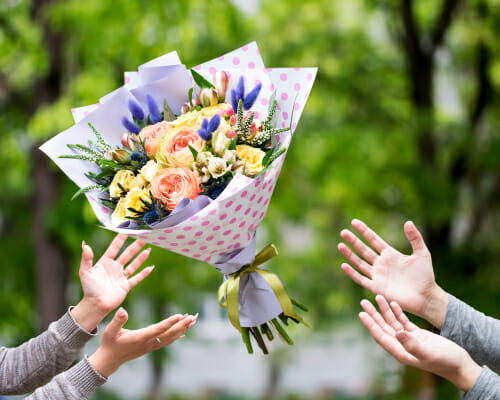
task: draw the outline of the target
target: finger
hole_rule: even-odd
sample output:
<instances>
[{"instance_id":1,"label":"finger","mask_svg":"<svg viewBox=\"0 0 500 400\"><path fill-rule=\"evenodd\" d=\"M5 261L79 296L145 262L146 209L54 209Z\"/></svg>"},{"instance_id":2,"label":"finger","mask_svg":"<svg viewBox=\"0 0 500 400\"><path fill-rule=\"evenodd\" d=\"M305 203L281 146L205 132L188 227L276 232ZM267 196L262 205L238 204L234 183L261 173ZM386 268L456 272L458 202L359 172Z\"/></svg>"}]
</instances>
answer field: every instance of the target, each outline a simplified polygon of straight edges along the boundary
<instances>
[{"instance_id":1,"label":"finger","mask_svg":"<svg viewBox=\"0 0 500 400\"><path fill-rule=\"evenodd\" d=\"M139 267L146 261L150 254L152 248L148 248L142 252L134 259L132 263L129 264L124 270L126 276L130 276L134 274Z\"/></svg>"},{"instance_id":2,"label":"finger","mask_svg":"<svg viewBox=\"0 0 500 400\"><path fill-rule=\"evenodd\" d=\"M93 264L93 252L90 246L86 245L84 241L82 243L82 252L80 268L80 272L82 272L92 268Z\"/></svg>"},{"instance_id":3,"label":"finger","mask_svg":"<svg viewBox=\"0 0 500 400\"><path fill-rule=\"evenodd\" d=\"M372 319L370 315L364 312L359 313L359 317L366 328L377 343L400 362L406 364L407 364L413 361L413 357L407 353L397 340L392 336L383 331L377 323Z\"/></svg>"},{"instance_id":4,"label":"finger","mask_svg":"<svg viewBox=\"0 0 500 400\"><path fill-rule=\"evenodd\" d=\"M380 295L376 295L376 301L379 306L380 311L385 321L393 328L395 332L399 331L403 329L403 325L395 316L390 307L386 299Z\"/></svg>"},{"instance_id":5,"label":"finger","mask_svg":"<svg viewBox=\"0 0 500 400\"><path fill-rule=\"evenodd\" d=\"M135 240L134 243L127 247L120 256L117 260L117 262L123 265L126 265L143 247L147 243L141 240Z\"/></svg>"},{"instance_id":6,"label":"finger","mask_svg":"<svg viewBox=\"0 0 500 400\"><path fill-rule=\"evenodd\" d=\"M154 338L160 335L165 331L169 329L173 326L178 322L186 318L186 316L178 314L172 316L148 327L144 328L145 334L151 338Z\"/></svg>"},{"instance_id":7,"label":"finger","mask_svg":"<svg viewBox=\"0 0 500 400\"><path fill-rule=\"evenodd\" d=\"M360 274L355 270L348 264L344 262L341 266L341 268L354 282L367 289L373 292L373 281L364 276Z\"/></svg>"},{"instance_id":8,"label":"finger","mask_svg":"<svg viewBox=\"0 0 500 400\"><path fill-rule=\"evenodd\" d=\"M371 265L370 265L356 255L348 246L343 243L338 243L338 249L345 258L356 268L362 273L366 275L371 279Z\"/></svg>"},{"instance_id":9,"label":"finger","mask_svg":"<svg viewBox=\"0 0 500 400\"><path fill-rule=\"evenodd\" d=\"M190 328L195 325L197 320L197 316L189 316L184 319L179 321L173 326L165 332L159 335L160 342L164 345L169 344L182 337L185 332Z\"/></svg>"},{"instance_id":10,"label":"finger","mask_svg":"<svg viewBox=\"0 0 500 400\"><path fill-rule=\"evenodd\" d=\"M401 344L407 352L414 356L417 360L421 361L425 361L432 353L432 349L424 347L421 342L414 336L412 332L405 331L401 331L396 334L396 338Z\"/></svg>"},{"instance_id":11,"label":"finger","mask_svg":"<svg viewBox=\"0 0 500 400\"><path fill-rule=\"evenodd\" d=\"M392 336L394 336L396 331L387 323L377 311L375 307L374 307L372 303L365 299L360 302L362 307L365 311L379 326L383 331Z\"/></svg>"},{"instance_id":12,"label":"finger","mask_svg":"<svg viewBox=\"0 0 500 400\"><path fill-rule=\"evenodd\" d=\"M123 245L127 238L127 236L123 234L117 234L103 255L103 257L108 257L112 259L114 259L118 254Z\"/></svg>"},{"instance_id":13,"label":"finger","mask_svg":"<svg viewBox=\"0 0 500 400\"><path fill-rule=\"evenodd\" d=\"M391 307L395 315L399 322L403 325L404 329L410 332L414 331L418 329L419 329L416 325L411 322L405 314L399 304L395 302L391 302Z\"/></svg>"},{"instance_id":14,"label":"finger","mask_svg":"<svg viewBox=\"0 0 500 400\"><path fill-rule=\"evenodd\" d=\"M404 231L406 236L412 247L414 254L427 254L428 250L421 234L412 222L409 221L404 224Z\"/></svg>"},{"instance_id":15,"label":"finger","mask_svg":"<svg viewBox=\"0 0 500 400\"><path fill-rule=\"evenodd\" d=\"M106 329L107 331L113 335L117 335L123 327L127 321L128 319L128 315L124 308L120 307L115 314L112 320L108 325Z\"/></svg>"},{"instance_id":16,"label":"finger","mask_svg":"<svg viewBox=\"0 0 500 400\"><path fill-rule=\"evenodd\" d=\"M355 235L350 231L346 229L341 231L341 237L348 242L361 257L369 263L372 264L376 261L377 255L372 249L367 246Z\"/></svg>"},{"instance_id":17,"label":"finger","mask_svg":"<svg viewBox=\"0 0 500 400\"><path fill-rule=\"evenodd\" d=\"M131 289L134 287L143 280L151 273L154 268L154 266L149 266L136 275L128 279L129 285L129 289Z\"/></svg>"},{"instance_id":18,"label":"finger","mask_svg":"<svg viewBox=\"0 0 500 400\"><path fill-rule=\"evenodd\" d=\"M372 247L380 253L385 249L391 247L373 231L363 222L359 220L354 219L351 224L367 241Z\"/></svg>"}]
</instances>

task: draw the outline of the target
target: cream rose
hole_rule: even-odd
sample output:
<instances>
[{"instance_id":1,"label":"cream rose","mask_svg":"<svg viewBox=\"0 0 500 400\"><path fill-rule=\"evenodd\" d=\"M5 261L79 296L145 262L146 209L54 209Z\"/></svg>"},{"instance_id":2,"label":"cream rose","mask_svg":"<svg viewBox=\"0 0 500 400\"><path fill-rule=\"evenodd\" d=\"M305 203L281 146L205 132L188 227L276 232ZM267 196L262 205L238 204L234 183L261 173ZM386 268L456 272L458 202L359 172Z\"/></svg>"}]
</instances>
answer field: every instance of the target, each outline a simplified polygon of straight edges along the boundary
<instances>
[{"instance_id":1,"label":"cream rose","mask_svg":"<svg viewBox=\"0 0 500 400\"><path fill-rule=\"evenodd\" d=\"M245 163L244 171L247 176L253 176L259 173L263 170L262 161L266 153L259 149L252 147L248 145L237 145L236 150L238 157L242 159Z\"/></svg>"},{"instance_id":2,"label":"cream rose","mask_svg":"<svg viewBox=\"0 0 500 400\"><path fill-rule=\"evenodd\" d=\"M115 227L128 220L125 218L126 214L125 197L122 197L118 202L116 207L112 215L111 220L112 225L115 226Z\"/></svg>"},{"instance_id":3,"label":"cream rose","mask_svg":"<svg viewBox=\"0 0 500 400\"><path fill-rule=\"evenodd\" d=\"M119 170L115 175L111 184L109 188L110 197L115 198L125 195L119 185L127 192L131 190L132 188L136 187L136 181L135 176L133 172L128 170Z\"/></svg>"},{"instance_id":4,"label":"cream rose","mask_svg":"<svg viewBox=\"0 0 500 400\"><path fill-rule=\"evenodd\" d=\"M182 128L177 130L173 130L163 137L162 141L158 150L157 159L167 167L174 167L189 166L194 162L192 153L188 146L188 145L199 151L203 148L204 142L198 134L196 129L192 128Z\"/></svg>"},{"instance_id":5,"label":"cream rose","mask_svg":"<svg viewBox=\"0 0 500 400\"><path fill-rule=\"evenodd\" d=\"M140 189L136 187L130 191L124 199L125 201L126 217L134 217L137 215L133 212L128 209L133 209L137 211L144 211L145 207L141 199L145 201L150 201L148 190Z\"/></svg>"},{"instance_id":6,"label":"cream rose","mask_svg":"<svg viewBox=\"0 0 500 400\"><path fill-rule=\"evenodd\" d=\"M151 182L160 169L156 161L152 160L150 160L141 168L140 173L141 174L145 177L148 182Z\"/></svg>"}]
</instances>

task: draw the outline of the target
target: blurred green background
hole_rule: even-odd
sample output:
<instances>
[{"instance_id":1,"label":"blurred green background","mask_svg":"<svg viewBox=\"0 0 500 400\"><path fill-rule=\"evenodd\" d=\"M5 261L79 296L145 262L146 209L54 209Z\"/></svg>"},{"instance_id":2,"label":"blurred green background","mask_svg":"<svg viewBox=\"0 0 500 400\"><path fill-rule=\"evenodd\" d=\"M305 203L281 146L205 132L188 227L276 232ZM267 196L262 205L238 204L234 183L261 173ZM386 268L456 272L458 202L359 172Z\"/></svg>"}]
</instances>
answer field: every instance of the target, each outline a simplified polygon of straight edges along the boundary
<instances>
[{"instance_id":1,"label":"blurred green background","mask_svg":"<svg viewBox=\"0 0 500 400\"><path fill-rule=\"evenodd\" d=\"M282 254L268 265L284 280L293 295L312 307L308 317L316 332L334 332L357 318L360 298L372 296L353 284L340 270L339 233L354 217L363 219L399 250L409 252L402 230L404 221L412 219L423 232L432 253L438 282L447 290L490 315L499 317L500 197L500 114L498 110L500 82L500 0L256 0L252 1L142 0L1 0L0 5L0 267L0 336L4 344L14 346L33 336L79 299L78 267L82 238L100 255L112 236L101 228L84 198L69 201L77 187L58 171L38 149L39 144L72 125L71 108L91 104L123 83L123 72L174 49L189 68L256 39L267 67L320 67L317 79L292 143L260 235L277 244ZM214 295L222 277L211 266L155 248L151 256L155 275L136 288L124 306L131 311L130 327L148 324L176 311L197 312L207 297ZM365 383L360 399L453 399L461 396L449 383L412 369L400 368L396 370L393 384L379 384L377 378ZM280 381L280 370L297 348L277 347L275 355L262 360L267 369L265 390L252 396L219 390L199 392L198 399L301 398ZM172 393L161 378L176 366L165 350L147 358L145 399L182 399L188 397ZM354 399L340 390L318 390L306 398L331 399ZM122 398L106 385L94 397L98 399ZM302 344L318 340L314 334L301 327L293 333L304 336Z\"/></svg>"}]
</instances>

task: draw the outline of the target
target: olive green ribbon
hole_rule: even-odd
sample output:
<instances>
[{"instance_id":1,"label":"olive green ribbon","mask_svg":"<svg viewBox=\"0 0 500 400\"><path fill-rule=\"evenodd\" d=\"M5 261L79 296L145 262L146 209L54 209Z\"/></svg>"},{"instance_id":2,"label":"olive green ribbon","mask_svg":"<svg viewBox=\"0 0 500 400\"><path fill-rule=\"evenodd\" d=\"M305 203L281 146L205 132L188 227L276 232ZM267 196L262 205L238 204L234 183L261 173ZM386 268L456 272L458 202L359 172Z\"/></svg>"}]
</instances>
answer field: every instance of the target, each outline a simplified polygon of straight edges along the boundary
<instances>
[{"instance_id":1,"label":"olive green ribbon","mask_svg":"<svg viewBox=\"0 0 500 400\"><path fill-rule=\"evenodd\" d=\"M242 332L239 319L239 293L240 279L244 276L256 271L260 274L272 289L285 315L300 322L303 322L302 318L296 313L291 300L286 291L280 279L273 273L267 270L257 267L278 255L278 251L274 244L269 244L257 254L253 262L246 265L238 271L229 275L228 279L224 281L218 290L218 300L221 307L228 308L228 313L231 324L239 331Z\"/></svg>"}]
</instances>

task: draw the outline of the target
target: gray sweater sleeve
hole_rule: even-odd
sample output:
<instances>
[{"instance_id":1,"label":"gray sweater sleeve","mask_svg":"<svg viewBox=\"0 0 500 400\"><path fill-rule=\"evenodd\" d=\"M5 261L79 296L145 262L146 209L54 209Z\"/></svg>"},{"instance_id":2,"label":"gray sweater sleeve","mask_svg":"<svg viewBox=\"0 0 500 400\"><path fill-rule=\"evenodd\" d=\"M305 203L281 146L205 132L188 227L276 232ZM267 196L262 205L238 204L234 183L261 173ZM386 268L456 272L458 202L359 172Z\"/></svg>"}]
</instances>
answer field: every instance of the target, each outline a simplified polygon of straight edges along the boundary
<instances>
[{"instance_id":1,"label":"gray sweater sleeve","mask_svg":"<svg viewBox=\"0 0 500 400\"><path fill-rule=\"evenodd\" d=\"M79 326L68 311L57 321L50 324L48 330L16 348L0 348L0 394L22 394L27 393L49 382L51 378L68 368L81 352L87 341L96 334L87 332ZM56 382L62 382L65 378L73 377L73 381L77 382L69 371L56 379L50 385ZM50 397L44 397L55 399L67 397ZM83 362L89 368L90 364ZM76 370L82 370L81 366ZM42 397L34 397L40 400Z\"/></svg>"},{"instance_id":2,"label":"gray sweater sleeve","mask_svg":"<svg viewBox=\"0 0 500 400\"><path fill-rule=\"evenodd\" d=\"M498 371L500 370L500 321L486 316L482 313L477 311L463 302L450 295L448 308L443 326L441 330L441 335L453 341L468 351L471 357L480 365L486 365L492 369Z\"/></svg>"},{"instance_id":3,"label":"gray sweater sleeve","mask_svg":"<svg viewBox=\"0 0 500 400\"><path fill-rule=\"evenodd\" d=\"M483 367L483 370L471 389L463 396L462 400L496 400L500 399L500 377L496 374L486 367Z\"/></svg>"}]
</instances>

